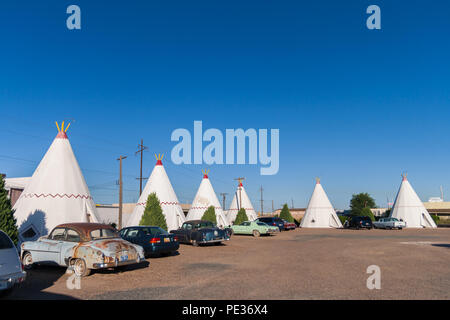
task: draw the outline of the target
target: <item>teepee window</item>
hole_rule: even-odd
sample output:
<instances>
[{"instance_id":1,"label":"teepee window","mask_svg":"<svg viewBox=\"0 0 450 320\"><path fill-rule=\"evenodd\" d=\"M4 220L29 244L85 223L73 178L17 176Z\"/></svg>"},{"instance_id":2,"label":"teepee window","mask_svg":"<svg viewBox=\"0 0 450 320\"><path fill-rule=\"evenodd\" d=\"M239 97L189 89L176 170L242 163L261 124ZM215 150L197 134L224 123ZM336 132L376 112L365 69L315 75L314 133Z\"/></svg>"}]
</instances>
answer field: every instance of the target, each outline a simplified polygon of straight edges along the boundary
<instances>
[{"instance_id":1,"label":"teepee window","mask_svg":"<svg viewBox=\"0 0 450 320\"><path fill-rule=\"evenodd\" d=\"M37 234L33 227L33 226L28 227L25 231L21 233L22 238L27 239L31 239L35 237L36 237Z\"/></svg>"}]
</instances>

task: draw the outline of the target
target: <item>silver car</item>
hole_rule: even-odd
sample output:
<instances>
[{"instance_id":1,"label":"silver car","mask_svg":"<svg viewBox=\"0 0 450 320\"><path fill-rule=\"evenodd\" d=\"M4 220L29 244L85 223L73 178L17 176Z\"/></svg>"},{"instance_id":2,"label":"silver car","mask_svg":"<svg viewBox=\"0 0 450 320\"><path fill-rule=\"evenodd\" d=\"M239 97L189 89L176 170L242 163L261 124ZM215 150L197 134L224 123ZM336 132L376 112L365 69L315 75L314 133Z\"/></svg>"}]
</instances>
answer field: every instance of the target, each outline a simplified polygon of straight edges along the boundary
<instances>
[{"instance_id":1,"label":"silver car","mask_svg":"<svg viewBox=\"0 0 450 320\"><path fill-rule=\"evenodd\" d=\"M10 238L4 232L0 230L0 293L10 292L17 284L23 282L26 277L26 272L24 272L22 266L17 249L16 248Z\"/></svg>"},{"instance_id":2,"label":"silver car","mask_svg":"<svg viewBox=\"0 0 450 320\"><path fill-rule=\"evenodd\" d=\"M374 221L373 224L375 228L390 229L397 229L401 230L401 229L406 227L406 223L395 218L382 218L377 221Z\"/></svg>"}]
</instances>

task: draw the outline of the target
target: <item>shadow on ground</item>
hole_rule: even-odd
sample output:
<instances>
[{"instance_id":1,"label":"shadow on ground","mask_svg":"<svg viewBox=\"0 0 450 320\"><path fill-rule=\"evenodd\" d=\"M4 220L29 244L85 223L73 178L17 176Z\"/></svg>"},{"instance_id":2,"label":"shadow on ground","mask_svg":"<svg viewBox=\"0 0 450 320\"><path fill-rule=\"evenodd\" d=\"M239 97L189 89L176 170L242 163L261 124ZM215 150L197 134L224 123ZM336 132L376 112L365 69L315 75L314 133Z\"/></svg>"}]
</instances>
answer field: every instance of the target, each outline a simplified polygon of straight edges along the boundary
<instances>
[{"instance_id":1,"label":"shadow on ground","mask_svg":"<svg viewBox=\"0 0 450 320\"><path fill-rule=\"evenodd\" d=\"M13 290L9 295L2 297L3 299L18 300L24 300L28 299L39 300L76 300L75 298L67 295L58 294L44 291L46 289L53 286L55 282L65 274L66 268L47 266L37 266L32 269L27 271L27 277L26 281Z\"/></svg>"}]
</instances>

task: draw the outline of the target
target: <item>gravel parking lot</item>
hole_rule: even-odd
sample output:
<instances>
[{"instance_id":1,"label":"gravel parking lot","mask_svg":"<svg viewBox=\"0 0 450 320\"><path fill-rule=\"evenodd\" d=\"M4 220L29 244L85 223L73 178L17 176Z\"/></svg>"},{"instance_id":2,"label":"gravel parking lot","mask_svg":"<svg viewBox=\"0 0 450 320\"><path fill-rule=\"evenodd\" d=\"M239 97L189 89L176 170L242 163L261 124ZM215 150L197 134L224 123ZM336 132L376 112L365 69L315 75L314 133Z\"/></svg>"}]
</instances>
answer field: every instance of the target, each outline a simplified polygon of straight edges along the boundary
<instances>
[{"instance_id":1,"label":"gravel parking lot","mask_svg":"<svg viewBox=\"0 0 450 320\"><path fill-rule=\"evenodd\" d=\"M269 237L233 236L231 240L222 246L195 247L181 244L179 254L168 257L151 258L137 266L129 266L119 270L98 271L81 281L81 289L67 289L66 282L68 276L63 268L51 267L38 267L28 272L28 280L9 297L15 299L248 299L450 299L450 229L423 230L353 230L297 229ZM370 264L381 267L381 290L368 290L365 281L370 275L365 272Z\"/></svg>"}]
</instances>

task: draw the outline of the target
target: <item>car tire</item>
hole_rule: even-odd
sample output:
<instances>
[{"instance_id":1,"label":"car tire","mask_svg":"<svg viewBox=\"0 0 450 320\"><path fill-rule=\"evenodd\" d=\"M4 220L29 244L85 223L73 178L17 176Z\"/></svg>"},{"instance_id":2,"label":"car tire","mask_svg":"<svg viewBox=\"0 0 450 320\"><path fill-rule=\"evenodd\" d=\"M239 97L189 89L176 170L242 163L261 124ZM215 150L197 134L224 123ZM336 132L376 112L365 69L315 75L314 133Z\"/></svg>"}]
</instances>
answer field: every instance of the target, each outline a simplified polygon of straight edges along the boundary
<instances>
[{"instance_id":1,"label":"car tire","mask_svg":"<svg viewBox=\"0 0 450 320\"><path fill-rule=\"evenodd\" d=\"M75 275L79 277L86 277L90 275L91 271L91 269L87 268L86 263L84 259L76 259L73 263L73 270Z\"/></svg>"},{"instance_id":2,"label":"car tire","mask_svg":"<svg viewBox=\"0 0 450 320\"><path fill-rule=\"evenodd\" d=\"M260 236L260 232L257 230L253 230L252 235L253 233L253 237L259 237Z\"/></svg>"},{"instance_id":3,"label":"car tire","mask_svg":"<svg viewBox=\"0 0 450 320\"><path fill-rule=\"evenodd\" d=\"M25 270L29 270L33 268L33 261L32 256L30 252L25 252L24 256L23 254L22 263L23 265Z\"/></svg>"}]
</instances>

